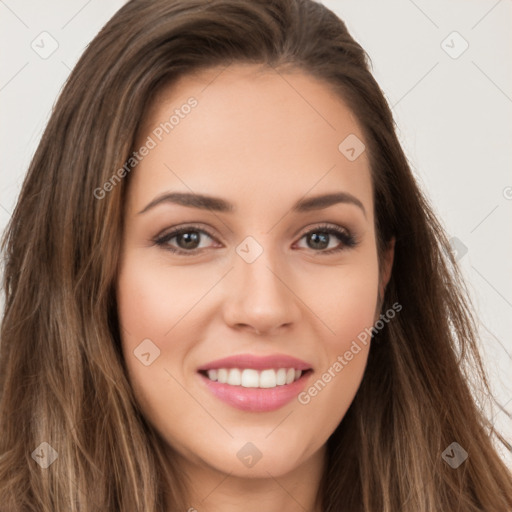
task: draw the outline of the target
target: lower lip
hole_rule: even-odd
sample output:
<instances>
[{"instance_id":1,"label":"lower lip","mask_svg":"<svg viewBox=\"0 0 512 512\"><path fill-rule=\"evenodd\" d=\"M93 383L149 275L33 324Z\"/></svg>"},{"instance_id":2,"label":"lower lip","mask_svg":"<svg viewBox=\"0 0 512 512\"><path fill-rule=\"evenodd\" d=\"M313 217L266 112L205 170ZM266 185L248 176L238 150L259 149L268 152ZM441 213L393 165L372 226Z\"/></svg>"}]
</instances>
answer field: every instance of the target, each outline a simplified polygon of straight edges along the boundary
<instances>
[{"instance_id":1,"label":"lower lip","mask_svg":"<svg viewBox=\"0 0 512 512\"><path fill-rule=\"evenodd\" d=\"M241 410L253 412L267 412L277 410L293 400L305 387L306 380L311 372L302 375L298 380L290 384L278 386L271 388L248 388L241 386L234 386L220 383L210 380L206 376L199 374L211 392L219 399L232 406Z\"/></svg>"}]
</instances>

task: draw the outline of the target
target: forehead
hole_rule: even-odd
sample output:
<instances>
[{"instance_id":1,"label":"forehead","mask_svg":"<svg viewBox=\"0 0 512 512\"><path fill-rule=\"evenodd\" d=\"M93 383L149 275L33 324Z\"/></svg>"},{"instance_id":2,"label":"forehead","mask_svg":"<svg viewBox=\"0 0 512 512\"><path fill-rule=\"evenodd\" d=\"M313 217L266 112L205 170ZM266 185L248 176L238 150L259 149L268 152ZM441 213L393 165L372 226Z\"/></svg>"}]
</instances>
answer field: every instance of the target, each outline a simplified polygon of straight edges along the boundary
<instances>
[{"instance_id":1,"label":"forehead","mask_svg":"<svg viewBox=\"0 0 512 512\"><path fill-rule=\"evenodd\" d=\"M226 67L217 67L182 76L155 96L147 112L138 137L137 148L152 138L155 146L137 167L131 178L134 197L137 205L166 189L225 195L229 193L234 203L251 198L255 208L261 207L262 203L273 204L288 195L294 200L305 195L344 190L358 196L371 209L371 179L362 130L356 118L344 100L327 84L299 70L278 71L268 66L249 64L233 64ZM355 146L357 158L347 158L346 146ZM193 108L188 107L191 97L197 102Z\"/></svg>"}]
</instances>

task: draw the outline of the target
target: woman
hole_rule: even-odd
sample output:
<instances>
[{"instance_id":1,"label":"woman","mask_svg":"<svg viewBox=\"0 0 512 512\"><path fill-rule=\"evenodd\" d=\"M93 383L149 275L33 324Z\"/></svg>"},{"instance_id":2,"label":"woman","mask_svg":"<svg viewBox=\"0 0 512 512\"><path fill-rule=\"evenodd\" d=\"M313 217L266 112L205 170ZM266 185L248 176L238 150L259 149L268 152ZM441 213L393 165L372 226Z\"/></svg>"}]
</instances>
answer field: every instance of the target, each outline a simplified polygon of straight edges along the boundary
<instances>
[{"instance_id":1,"label":"woman","mask_svg":"<svg viewBox=\"0 0 512 512\"><path fill-rule=\"evenodd\" d=\"M493 447L492 426L474 402L491 395L478 352L476 330L466 293L443 230L415 182L395 133L391 111L369 70L366 55L333 12L310 0L255 1L135 0L127 3L90 44L67 82L34 157L4 240L6 305L0 344L0 510L72 511L283 510L340 511L506 511L512 506L512 477Z\"/></svg>"}]
</instances>

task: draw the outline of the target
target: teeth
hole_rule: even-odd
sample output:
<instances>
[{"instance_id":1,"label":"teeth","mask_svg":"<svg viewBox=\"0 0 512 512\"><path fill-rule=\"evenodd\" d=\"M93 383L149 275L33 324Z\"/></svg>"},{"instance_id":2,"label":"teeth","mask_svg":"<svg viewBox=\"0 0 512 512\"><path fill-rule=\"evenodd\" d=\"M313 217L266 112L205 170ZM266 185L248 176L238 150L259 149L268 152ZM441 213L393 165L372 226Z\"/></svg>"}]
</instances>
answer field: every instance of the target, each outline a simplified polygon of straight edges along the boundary
<instances>
[{"instance_id":1,"label":"teeth","mask_svg":"<svg viewBox=\"0 0 512 512\"><path fill-rule=\"evenodd\" d=\"M242 371L242 377L241 386L249 388L254 388L259 387L259 378L258 371L253 369L246 369ZM232 370L228 370L231 372Z\"/></svg>"},{"instance_id":2,"label":"teeth","mask_svg":"<svg viewBox=\"0 0 512 512\"><path fill-rule=\"evenodd\" d=\"M227 384L234 386L238 386L242 384L242 375L239 369L233 369L227 373L229 374L228 375Z\"/></svg>"},{"instance_id":3,"label":"teeth","mask_svg":"<svg viewBox=\"0 0 512 512\"><path fill-rule=\"evenodd\" d=\"M262 371L259 377L259 387L264 388L271 388L276 387L277 383L277 380L276 371L272 369L270 369Z\"/></svg>"},{"instance_id":4,"label":"teeth","mask_svg":"<svg viewBox=\"0 0 512 512\"><path fill-rule=\"evenodd\" d=\"M228 375L228 370L226 369L219 369L217 372L217 381L220 383L227 383Z\"/></svg>"},{"instance_id":5,"label":"teeth","mask_svg":"<svg viewBox=\"0 0 512 512\"><path fill-rule=\"evenodd\" d=\"M284 368L280 368L276 373L276 381L277 385L282 385L286 384L286 380L287 370Z\"/></svg>"},{"instance_id":6,"label":"teeth","mask_svg":"<svg viewBox=\"0 0 512 512\"><path fill-rule=\"evenodd\" d=\"M208 379L233 386L240 386L248 388L272 388L292 383L300 378L303 372L292 368L267 369L260 371L253 369L243 369L233 368L231 369L221 368L207 371Z\"/></svg>"}]
</instances>

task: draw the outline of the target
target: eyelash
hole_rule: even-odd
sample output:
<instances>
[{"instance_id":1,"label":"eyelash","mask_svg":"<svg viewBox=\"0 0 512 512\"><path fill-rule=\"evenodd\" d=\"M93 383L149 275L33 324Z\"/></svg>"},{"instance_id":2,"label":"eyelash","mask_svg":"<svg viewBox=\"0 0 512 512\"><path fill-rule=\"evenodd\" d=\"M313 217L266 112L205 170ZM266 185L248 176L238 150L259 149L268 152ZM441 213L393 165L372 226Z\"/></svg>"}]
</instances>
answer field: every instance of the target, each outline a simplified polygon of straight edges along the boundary
<instances>
[{"instance_id":1,"label":"eyelash","mask_svg":"<svg viewBox=\"0 0 512 512\"><path fill-rule=\"evenodd\" d=\"M327 250L312 250L324 255L328 255L352 248L358 245L359 242L354 235L342 228L332 225L326 224L322 224L302 234L299 240L312 233L318 232L331 235L335 235L342 243L341 247ZM156 237L153 241L156 245L175 254L182 255L195 255L203 249L184 250L171 247L168 243L170 240L178 235L191 232L199 232L207 235L215 241L215 237L202 227L195 225L188 225L188 226L177 228L166 234L160 237Z\"/></svg>"}]
</instances>

